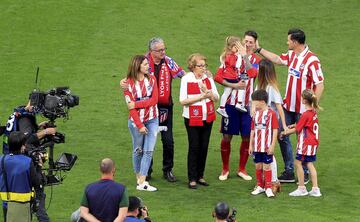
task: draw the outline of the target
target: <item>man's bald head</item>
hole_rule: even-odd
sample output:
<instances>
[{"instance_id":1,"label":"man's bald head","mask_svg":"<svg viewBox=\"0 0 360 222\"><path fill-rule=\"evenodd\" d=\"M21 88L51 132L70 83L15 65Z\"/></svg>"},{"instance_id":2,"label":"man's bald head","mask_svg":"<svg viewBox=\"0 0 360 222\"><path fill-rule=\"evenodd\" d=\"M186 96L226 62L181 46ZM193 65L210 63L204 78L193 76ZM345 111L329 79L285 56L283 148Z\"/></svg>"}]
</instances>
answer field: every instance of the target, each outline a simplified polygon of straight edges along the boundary
<instances>
[{"instance_id":1,"label":"man's bald head","mask_svg":"<svg viewBox=\"0 0 360 222\"><path fill-rule=\"evenodd\" d=\"M115 167L115 164L113 160L109 158L106 158L102 160L100 164L100 170L102 174L111 174L113 171Z\"/></svg>"}]
</instances>

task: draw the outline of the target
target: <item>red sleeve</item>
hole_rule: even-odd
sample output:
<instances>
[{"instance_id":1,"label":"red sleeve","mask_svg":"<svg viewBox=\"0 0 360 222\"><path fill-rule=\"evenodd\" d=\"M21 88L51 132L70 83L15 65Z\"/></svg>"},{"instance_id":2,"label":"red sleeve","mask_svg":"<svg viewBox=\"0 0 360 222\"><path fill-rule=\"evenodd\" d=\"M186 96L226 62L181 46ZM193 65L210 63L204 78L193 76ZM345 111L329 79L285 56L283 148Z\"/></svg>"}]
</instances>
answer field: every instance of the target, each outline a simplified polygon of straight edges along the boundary
<instances>
[{"instance_id":1,"label":"red sleeve","mask_svg":"<svg viewBox=\"0 0 360 222\"><path fill-rule=\"evenodd\" d=\"M308 117L307 112L304 112L301 116L298 122L295 127L296 128L296 132L298 133L301 132L301 131L305 126L308 120L309 116Z\"/></svg>"},{"instance_id":2,"label":"red sleeve","mask_svg":"<svg viewBox=\"0 0 360 222\"><path fill-rule=\"evenodd\" d=\"M150 75L151 80L152 82L152 86L153 88L151 98L144 100L136 101L135 103L135 107L136 109L141 108L146 108L154 105L158 103L158 90L156 81L154 76L152 75Z\"/></svg>"},{"instance_id":3,"label":"red sleeve","mask_svg":"<svg viewBox=\"0 0 360 222\"><path fill-rule=\"evenodd\" d=\"M143 127L145 125L141 122L138 111L134 108L134 109L129 110L129 114L132 119L133 119L135 124L139 129ZM127 90L123 92L125 97L125 100L126 102L131 101L135 102L135 101L132 94L129 90ZM132 84L130 80L129 83L130 84Z\"/></svg>"},{"instance_id":4,"label":"red sleeve","mask_svg":"<svg viewBox=\"0 0 360 222\"><path fill-rule=\"evenodd\" d=\"M273 111L271 112L272 118L272 129L278 129L279 127L279 123L275 112Z\"/></svg>"},{"instance_id":5,"label":"red sleeve","mask_svg":"<svg viewBox=\"0 0 360 222\"><path fill-rule=\"evenodd\" d=\"M285 53L284 53L279 56L282 61L283 64L289 65L289 52Z\"/></svg>"},{"instance_id":6,"label":"red sleeve","mask_svg":"<svg viewBox=\"0 0 360 222\"><path fill-rule=\"evenodd\" d=\"M220 66L217 71L216 74L215 79L214 77L214 81L219 82L217 83L222 84L224 80L223 75L224 70L223 66Z\"/></svg>"},{"instance_id":7,"label":"red sleeve","mask_svg":"<svg viewBox=\"0 0 360 222\"><path fill-rule=\"evenodd\" d=\"M237 63L238 56L237 56L233 54L228 54L227 56L226 54L225 61L225 66L228 67L236 67L236 63Z\"/></svg>"}]
</instances>

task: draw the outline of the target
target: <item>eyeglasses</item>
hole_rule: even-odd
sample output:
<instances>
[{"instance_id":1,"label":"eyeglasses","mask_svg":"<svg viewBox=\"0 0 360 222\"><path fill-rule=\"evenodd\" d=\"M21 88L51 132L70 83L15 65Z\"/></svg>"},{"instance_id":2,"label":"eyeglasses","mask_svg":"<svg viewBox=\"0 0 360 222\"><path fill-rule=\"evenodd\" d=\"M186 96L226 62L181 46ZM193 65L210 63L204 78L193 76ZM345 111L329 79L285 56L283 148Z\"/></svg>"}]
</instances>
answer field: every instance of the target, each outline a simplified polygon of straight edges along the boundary
<instances>
[{"instance_id":1,"label":"eyeglasses","mask_svg":"<svg viewBox=\"0 0 360 222\"><path fill-rule=\"evenodd\" d=\"M203 64L199 65L195 65L196 67L203 68L207 68L207 64Z\"/></svg>"},{"instance_id":2,"label":"eyeglasses","mask_svg":"<svg viewBox=\"0 0 360 222\"><path fill-rule=\"evenodd\" d=\"M153 51L158 53L163 52L164 52L168 49L166 48L162 48L164 49L152 50Z\"/></svg>"}]
</instances>

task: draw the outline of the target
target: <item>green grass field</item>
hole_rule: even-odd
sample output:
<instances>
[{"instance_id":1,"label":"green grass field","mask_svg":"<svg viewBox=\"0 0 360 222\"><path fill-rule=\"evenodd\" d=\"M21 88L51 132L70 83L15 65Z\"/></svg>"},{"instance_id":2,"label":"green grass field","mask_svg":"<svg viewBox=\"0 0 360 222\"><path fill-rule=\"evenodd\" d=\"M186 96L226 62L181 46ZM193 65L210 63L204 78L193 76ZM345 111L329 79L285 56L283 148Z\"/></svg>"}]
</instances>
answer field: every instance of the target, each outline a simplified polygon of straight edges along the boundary
<instances>
[{"instance_id":1,"label":"green grass field","mask_svg":"<svg viewBox=\"0 0 360 222\"><path fill-rule=\"evenodd\" d=\"M115 1L85 0L39 1L1 0L0 8L0 123L5 123L13 108L26 102L28 95L34 87L36 67L40 66L40 88L46 90L52 87L67 85L80 97L80 105L70 111L71 119L64 123L60 118L57 122L59 131L66 133L66 144L56 146L56 153L69 152L78 154L78 161L62 184L52 188L52 201L48 211L52 221L69 221L70 213L78 208L83 189L89 183L98 179L98 161L105 157L112 157L117 164L116 180L127 185L130 194L141 196L150 209L150 216L156 221L212 221L211 212L214 204L223 199L238 210L238 221L360 221L359 209L360 183L358 170L360 157L358 149L360 144L359 95L359 69L360 3L356 0L287 1L283 0L270 1L188 0L160 1ZM173 96L175 103L174 133L175 141L175 173L180 181L171 184L162 179L161 163L162 159L161 140L156 144L155 163L152 183L160 189L156 193L138 192L135 188L135 180L131 162L131 139L127 126L127 110L117 82L125 76L128 63L132 56L146 52L148 40L154 36L164 37L168 48L167 53L181 65L186 68L186 59L191 53L199 52L207 56L210 69L215 72L225 37L229 35L242 35L247 29L255 29L260 36L261 46L277 53L286 51L287 30L293 27L300 27L305 31L310 48L320 57L325 77L325 91L321 101L324 111L319 114L321 142L317 164L318 176L323 198L289 198L288 193L296 188L295 184L283 185L283 191L274 199L267 199L264 195L253 197L250 193L256 181L245 182L236 176L240 138L235 137L232 144L231 169L230 179L221 183L217 178L221 170L219 118L214 125L210 144L205 175L211 186L192 191L187 188L187 137L178 100L180 80L173 81ZM277 71L282 93L284 94L287 68L278 66ZM280 173L283 166L280 151L277 145L276 153ZM254 166L250 160L247 167L250 174L254 176ZM51 189L46 189L49 201Z\"/></svg>"}]
</instances>

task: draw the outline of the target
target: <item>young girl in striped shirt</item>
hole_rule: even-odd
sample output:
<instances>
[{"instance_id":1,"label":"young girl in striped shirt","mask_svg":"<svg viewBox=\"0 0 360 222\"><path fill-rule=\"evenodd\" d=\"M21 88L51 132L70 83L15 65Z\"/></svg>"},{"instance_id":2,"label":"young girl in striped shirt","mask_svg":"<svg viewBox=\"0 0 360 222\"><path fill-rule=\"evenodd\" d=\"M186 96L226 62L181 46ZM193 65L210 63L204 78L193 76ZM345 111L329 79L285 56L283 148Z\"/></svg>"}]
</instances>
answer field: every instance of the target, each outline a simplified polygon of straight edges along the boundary
<instances>
[{"instance_id":1,"label":"young girl in striped shirt","mask_svg":"<svg viewBox=\"0 0 360 222\"><path fill-rule=\"evenodd\" d=\"M316 155L319 144L319 126L317 114L317 110L322 108L318 105L317 96L309 89L307 89L302 92L301 99L302 104L304 104L306 110L301 116L297 124L289 126L290 130L282 132L283 135L288 135L296 132L298 135L298 140L296 154L296 158L295 163L298 180L298 188L294 191L288 194L291 196L304 196L308 195L316 197L320 197L322 195L318 186L317 179L317 172L313 163L316 161ZM312 184L312 189L309 193L307 190L304 183L304 171L302 165L303 161L306 164L310 172Z\"/></svg>"}]
</instances>

